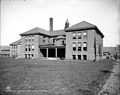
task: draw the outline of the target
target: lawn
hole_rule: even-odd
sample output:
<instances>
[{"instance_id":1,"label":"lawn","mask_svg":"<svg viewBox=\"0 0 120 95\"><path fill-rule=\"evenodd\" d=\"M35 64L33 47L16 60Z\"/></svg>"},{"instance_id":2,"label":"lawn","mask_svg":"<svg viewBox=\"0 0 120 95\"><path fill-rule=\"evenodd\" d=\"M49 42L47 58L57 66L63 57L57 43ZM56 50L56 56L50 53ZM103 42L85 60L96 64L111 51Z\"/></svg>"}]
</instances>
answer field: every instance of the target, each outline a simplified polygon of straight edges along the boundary
<instances>
[{"instance_id":1,"label":"lawn","mask_svg":"<svg viewBox=\"0 0 120 95\"><path fill-rule=\"evenodd\" d=\"M109 76L112 69L113 65L115 62L114 60L103 60L96 62L71 61L59 60L48 60L32 59L34 60L28 59L22 59L4 58L0 57L0 95L97 95L98 92Z\"/></svg>"}]
</instances>

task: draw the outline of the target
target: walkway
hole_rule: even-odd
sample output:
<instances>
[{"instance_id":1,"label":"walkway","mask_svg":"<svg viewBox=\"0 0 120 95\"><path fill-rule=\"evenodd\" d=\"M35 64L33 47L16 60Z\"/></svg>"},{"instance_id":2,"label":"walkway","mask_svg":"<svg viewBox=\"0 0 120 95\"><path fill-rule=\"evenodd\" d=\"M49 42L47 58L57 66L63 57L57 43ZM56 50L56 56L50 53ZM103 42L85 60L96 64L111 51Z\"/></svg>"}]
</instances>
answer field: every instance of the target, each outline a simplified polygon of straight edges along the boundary
<instances>
[{"instance_id":1,"label":"walkway","mask_svg":"<svg viewBox=\"0 0 120 95\"><path fill-rule=\"evenodd\" d=\"M120 76L119 69L120 71L120 66L119 61L117 64L116 62L113 68L113 70L109 78L104 85L101 90L98 94L98 95L120 95L120 94L118 94L118 92L120 88L119 89L120 85L120 80L118 74L118 72Z\"/></svg>"}]
</instances>

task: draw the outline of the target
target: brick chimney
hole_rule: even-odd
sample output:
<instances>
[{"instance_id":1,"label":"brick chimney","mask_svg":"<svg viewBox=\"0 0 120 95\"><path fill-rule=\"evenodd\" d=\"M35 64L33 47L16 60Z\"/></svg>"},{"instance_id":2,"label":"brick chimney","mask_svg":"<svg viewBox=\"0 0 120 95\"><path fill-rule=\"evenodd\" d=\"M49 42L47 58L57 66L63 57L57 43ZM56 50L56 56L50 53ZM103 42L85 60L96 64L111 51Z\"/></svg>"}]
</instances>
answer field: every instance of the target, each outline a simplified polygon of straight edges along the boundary
<instances>
[{"instance_id":1,"label":"brick chimney","mask_svg":"<svg viewBox=\"0 0 120 95\"><path fill-rule=\"evenodd\" d=\"M50 30L48 31L53 31L53 18L50 18L49 20L50 26Z\"/></svg>"},{"instance_id":2,"label":"brick chimney","mask_svg":"<svg viewBox=\"0 0 120 95\"><path fill-rule=\"evenodd\" d=\"M68 18L65 23L65 27L63 28L68 28L69 27L69 23Z\"/></svg>"}]
</instances>

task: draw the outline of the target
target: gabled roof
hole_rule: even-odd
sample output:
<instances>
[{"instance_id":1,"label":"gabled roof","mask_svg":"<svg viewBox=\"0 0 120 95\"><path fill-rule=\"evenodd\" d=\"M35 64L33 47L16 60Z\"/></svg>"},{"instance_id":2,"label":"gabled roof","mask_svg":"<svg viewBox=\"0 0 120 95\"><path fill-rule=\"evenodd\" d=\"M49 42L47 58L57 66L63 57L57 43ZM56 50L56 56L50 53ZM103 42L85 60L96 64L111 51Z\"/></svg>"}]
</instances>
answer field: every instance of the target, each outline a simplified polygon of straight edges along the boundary
<instances>
[{"instance_id":1,"label":"gabled roof","mask_svg":"<svg viewBox=\"0 0 120 95\"><path fill-rule=\"evenodd\" d=\"M11 45L21 45L21 39L18 40L10 44Z\"/></svg>"},{"instance_id":2,"label":"gabled roof","mask_svg":"<svg viewBox=\"0 0 120 95\"><path fill-rule=\"evenodd\" d=\"M49 31L43 29L38 27L34 28L19 35L23 36L35 34L39 34L48 35L49 36L50 35Z\"/></svg>"},{"instance_id":3,"label":"gabled roof","mask_svg":"<svg viewBox=\"0 0 120 95\"><path fill-rule=\"evenodd\" d=\"M50 36L56 36L65 35L66 34L64 30L62 29L63 30L58 30L50 31Z\"/></svg>"},{"instance_id":4,"label":"gabled roof","mask_svg":"<svg viewBox=\"0 0 120 95\"><path fill-rule=\"evenodd\" d=\"M83 21L70 27L65 29L65 32L73 31L80 30L93 29L94 29L103 37L104 37L103 33L97 28L98 27L94 25L85 21Z\"/></svg>"},{"instance_id":5,"label":"gabled roof","mask_svg":"<svg viewBox=\"0 0 120 95\"><path fill-rule=\"evenodd\" d=\"M72 30L85 29L91 28L95 28L96 26L85 21L83 21L81 22L76 24L70 27L65 29L67 31Z\"/></svg>"}]
</instances>

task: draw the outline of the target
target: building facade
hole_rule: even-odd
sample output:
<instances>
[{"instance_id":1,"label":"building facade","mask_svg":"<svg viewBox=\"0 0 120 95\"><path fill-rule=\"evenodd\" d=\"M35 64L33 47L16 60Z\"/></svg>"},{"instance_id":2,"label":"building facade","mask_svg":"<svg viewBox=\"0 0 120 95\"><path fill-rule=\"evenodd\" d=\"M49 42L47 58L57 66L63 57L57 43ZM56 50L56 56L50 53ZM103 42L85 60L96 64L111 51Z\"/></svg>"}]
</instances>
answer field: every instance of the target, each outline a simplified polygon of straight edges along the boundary
<instances>
[{"instance_id":1,"label":"building facade","mask_svg":"<svg viewBox=\"0 0 120 95\"><path fill-rule=\"evenodd\" d=\"M10 44L10 56L14 58L16 58L20 57L21 51L20 52L21 44L21 39L18 40Z\"/></svg>"},{"instance_id":2,"label":"building facade","mask_svg":"<svg viewBox=\"0 0 120 95\"><path fill-rule=\"evenodd\" d=\"M50 27L49 31L42 29L37 27L21 34L20 33L21 38L20 43L20 51L19 56L22 58L45 58L43 57L50 58L48 57L57 58L65 59L84 60L93 60L100 59L102 58L103 46L103 39L104 35L101 32L96 26L85 21L83 21L70 27L69 26L69 22L67 19L66 21L64 29L60 30L53 30L53 18L50 18ZM12 44L11 45L12 47Z\"/></svg>"},{"instance_id":3,"label":"building facade","mask_svg":"<svg viewBox=\"0 0 120 95\"><path fill-rule=\"evenodd\" d=\"M0 56L5 57L9 57L10 55L10 47L8 46L0 46Z\"/></svg>"},{"instance_id":4,"label":"building facade","mask_svg":"<svg viewBox=\"0 0 120 95\"><path fill-rule=\"evenodd\" d=\"M115 48L115 57L116 59L120 59L120 45L117 45Z\"/></svg>"}]
</instances>

